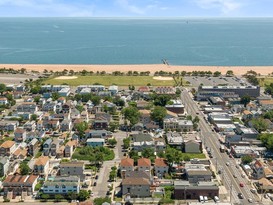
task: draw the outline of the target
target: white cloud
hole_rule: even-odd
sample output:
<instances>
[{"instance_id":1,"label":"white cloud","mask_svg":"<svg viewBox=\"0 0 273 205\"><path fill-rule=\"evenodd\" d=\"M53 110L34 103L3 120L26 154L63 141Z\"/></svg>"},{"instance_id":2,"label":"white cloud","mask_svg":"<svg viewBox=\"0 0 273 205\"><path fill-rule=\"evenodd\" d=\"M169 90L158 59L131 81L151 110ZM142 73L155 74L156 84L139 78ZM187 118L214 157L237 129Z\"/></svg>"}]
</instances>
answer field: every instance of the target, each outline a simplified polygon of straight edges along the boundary
<instances>
[{"instance_id":1,"label":"white cloud","mask_svg":"<svg viewBox=\"0 0 273 205\"><path fill-rule=\"evenodd\" d=\"M195 0L198 6L204 9L218 9L216 8L220 9L223 14L227 14L236 10L242 7L242 2L239 0Z\"/></svg>"}]
</instances>

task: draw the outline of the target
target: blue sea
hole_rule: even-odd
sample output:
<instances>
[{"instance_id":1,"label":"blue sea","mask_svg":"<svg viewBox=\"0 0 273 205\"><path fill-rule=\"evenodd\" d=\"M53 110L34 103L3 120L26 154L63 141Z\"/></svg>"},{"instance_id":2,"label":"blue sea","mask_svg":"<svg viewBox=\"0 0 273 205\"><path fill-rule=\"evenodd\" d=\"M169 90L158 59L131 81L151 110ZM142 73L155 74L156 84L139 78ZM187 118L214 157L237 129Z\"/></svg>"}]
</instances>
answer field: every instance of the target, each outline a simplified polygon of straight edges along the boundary
<instances>
[{"instance_id":1,"label":"blue sea","mask_svg":"<svg viewBox=\"0 0 273 205\"><path fill-rule=\"evenodd\" d=\"M273 65L273 18L266 19L264 18L258 19L254 18L242 19L211 19L193 18L159 19L97 18L0 18L0 64L117 64L158 64L162 63L162 59L167 59L170 64L175 65L203 65L236 66L260 66Z\"/></svg>"}]
</instances>

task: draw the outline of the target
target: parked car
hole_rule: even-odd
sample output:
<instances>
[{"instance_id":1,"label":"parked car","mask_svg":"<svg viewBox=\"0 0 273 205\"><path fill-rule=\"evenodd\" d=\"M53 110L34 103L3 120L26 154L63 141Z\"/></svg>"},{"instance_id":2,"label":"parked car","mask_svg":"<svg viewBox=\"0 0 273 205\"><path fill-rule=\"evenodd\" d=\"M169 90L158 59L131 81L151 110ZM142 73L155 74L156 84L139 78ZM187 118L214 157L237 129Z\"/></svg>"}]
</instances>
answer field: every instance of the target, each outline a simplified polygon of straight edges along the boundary
<instances>
[{"instance_id":1,"label":"parked car","mask_svg":"<svg viewBox=\"0 0 273 205\"><path fill-rule=\"evenodd\" d=\"M244 185L241 181L239 185L241 186L239 187L244 187Z\"/></svg>"},{"instance_id":2,"label":"parked car","mask_svg":"<svg viewBox=\"0 0 273 205\"><path fill-rule=\"evenodd\" d=\"M238 193L238 198L243 199L245 197L243 197L242 193Z\"/></svg>"},{"instance_id":3,"label":"parked car","mask_svg":"<svg viewBox=\"0 0 273 205\"><path fill-rule=\"evenodd\" d=\"M253 202L253 199L252 198L248 198L248 202L251 203Z\"/></svg>"},{"instance_id":4,"label":"parked car","mask_svg":"<svg viewBox=\"0 0 273 205\"><path fill-rule=\"evenodd\" d=\"M93 186L96 186L97 184L97 182L94 182Z\"/></svg>"}]
</instances>

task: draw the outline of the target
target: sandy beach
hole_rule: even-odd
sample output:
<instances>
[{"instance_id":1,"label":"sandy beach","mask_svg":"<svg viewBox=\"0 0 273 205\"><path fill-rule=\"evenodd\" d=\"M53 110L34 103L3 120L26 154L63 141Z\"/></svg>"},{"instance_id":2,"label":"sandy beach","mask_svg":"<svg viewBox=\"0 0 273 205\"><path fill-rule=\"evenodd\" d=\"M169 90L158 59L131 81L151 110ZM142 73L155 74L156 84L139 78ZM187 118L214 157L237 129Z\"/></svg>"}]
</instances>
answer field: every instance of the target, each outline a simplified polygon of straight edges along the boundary
<instances>
[{"instance_id":1,"label":"sandy beach","mask_svg":"<svg viewBox=\"0 0 273 205\"><path fill-rule=\"evenodd\" d=\"M79 71L84 70L97 72L95 71L105 71L108 73L115 71L127 72L128 71L149 71L153 73L161 70L170 72L179 71L188 71L186 72L195 71L210 71L214 72L217 71L221 71L223 75L228 70L233 70L234 74L239 75L245 74L248 70L253 70L262 75L267 75L273 72L273 66L185 66L175 65L155 64L133 65L69 65L47 64L0 64L0 68L8 68L19 69L24 68L30 71L32 70L42 72L46 69L46 70L61 71L65 69L70 70Z\"/></svg>"}]
</instances>

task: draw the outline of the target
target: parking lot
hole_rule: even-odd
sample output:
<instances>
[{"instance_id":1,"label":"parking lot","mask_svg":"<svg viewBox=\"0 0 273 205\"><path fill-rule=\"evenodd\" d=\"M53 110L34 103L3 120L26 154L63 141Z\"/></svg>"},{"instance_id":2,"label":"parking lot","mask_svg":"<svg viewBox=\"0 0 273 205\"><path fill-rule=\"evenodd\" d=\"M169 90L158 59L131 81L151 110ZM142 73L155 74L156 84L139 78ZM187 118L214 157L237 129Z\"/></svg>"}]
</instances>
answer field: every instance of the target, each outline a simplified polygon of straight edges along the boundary
<instances>
[{"instance_id":1,"label":"parking lot","mask_svg":"<svg viewBox=\"0 0 273 205\"><path fill-rule=\"evenodd\" d=\"M197 87L201 84L202 84L206 86L210 86L225 85L229 85L240 86L249 85L249 84L244 78L232 77L210 77L206 76L202 77L196 76L187 76L183 78L191 84L189 85L193 87Z\"/></svg>"}]
</instances>

